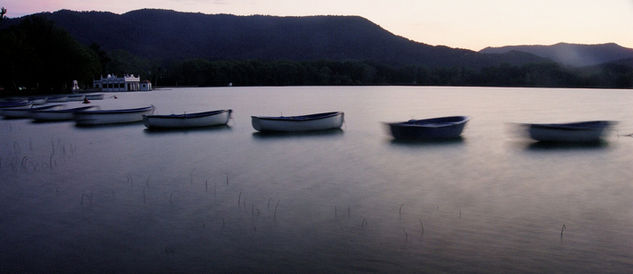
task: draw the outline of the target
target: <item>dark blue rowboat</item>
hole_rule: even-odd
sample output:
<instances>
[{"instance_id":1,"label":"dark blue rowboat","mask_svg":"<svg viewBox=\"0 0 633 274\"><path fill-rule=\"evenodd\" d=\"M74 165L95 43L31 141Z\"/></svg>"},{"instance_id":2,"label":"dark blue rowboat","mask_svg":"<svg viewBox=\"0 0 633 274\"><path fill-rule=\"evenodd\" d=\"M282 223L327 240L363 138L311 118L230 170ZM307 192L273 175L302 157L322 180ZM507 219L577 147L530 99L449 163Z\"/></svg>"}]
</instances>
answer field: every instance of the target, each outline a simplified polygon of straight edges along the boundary
<instances>
[{"instance_id":1,"label":"dark blue rowboat","mask_svg":"<svg viewBox=\"0 0 633 274\"><path fill-rule=\"evenodd\" d=\"M466 124L469 120L469 117L465 116L450 116L448 117L442 117L418 120L410 120L405 122L387 123L391 134L395 139L416 140L426 140L443 139L458 138L461 134Z\"/></svg>"},{"instance_id":2,"label":"dark blue rowboat","mask_svg":"<svg viewBox=\"0 0 633 274\"><path fill-rule=\"evenodd\" d=\"M530 137L535 140L545 142L595 142L601 139L609 127L611 127L616 122L608 121L583 121L579 122L552 124L524 124Z\"/></svg>"}]
</instances>

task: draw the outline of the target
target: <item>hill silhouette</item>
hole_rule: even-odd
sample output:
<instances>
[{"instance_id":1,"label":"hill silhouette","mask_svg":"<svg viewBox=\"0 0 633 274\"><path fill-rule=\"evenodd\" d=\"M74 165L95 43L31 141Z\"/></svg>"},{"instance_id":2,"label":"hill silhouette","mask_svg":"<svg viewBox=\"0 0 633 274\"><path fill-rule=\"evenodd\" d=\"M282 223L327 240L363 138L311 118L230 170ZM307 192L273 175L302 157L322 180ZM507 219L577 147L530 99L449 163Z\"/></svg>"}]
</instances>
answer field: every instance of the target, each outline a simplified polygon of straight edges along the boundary
<instances>
[{"instance_id":1,"label":"hill silhouette","mask_svg":"<svg viewBox=\"0 0 633 274\"><path fill-rule=\"evenodd\" d=\"M546 46L544 45L525 45L515 46L493 47L488 47L480 51L482 53L490 53L501 54L516 51L528 53L542 57L547 58L564 65L575 66L579 67L586 66L590 66L617 61L622 59L633 58L633 49L623 47L613 43L589 45L580 44L558 43L558 44Z\"/></svg>"},{"instance_id":2,"label":"hill silhouette","mask_svg":"<svg viewBox=\"0 0 633 274\"><path fill-rule=\"evenodd\" d=\"M82 87L89 87L93 79L105 74L137 74L158 86L222 86L230 83L241 86L290 85L426 85L629 88L633 87L633 57L627 57L630 50L614 44L594 45L557 44L553 46L488 48L478 52L416 42L393 34L364 18L356 16L318 16L296 17L213 15L150 9L143 9L119 15L108 12L79 12L66 10L50 13L43 13L2 21L0 28L0 57L5 65L0 68L0 89L9 92L52 93L69 88L71 80L78 79ZM569 65L594 64L575 68Z\"/></svg>"},{"instance_id":3,"label":"hill silhouette","mask_svg":"<svg viewBox=\"0 0 633 274\"><path fill-rule=\"evenodd\" d=\"M85 44L97 43L106 51L123 50L145 58L173 60L191 58L249 60L247 59L308 61L315 60L352 61L371 61L396 65L417 65L429 67L461 67L478 68L506 63L517 65L549 61L530 54L512 52L489 55L469 50L427 45L395 35L366 19L358 16L318 16L296 17L218 15L178 12L169 10L141 9L119 15L108 12L81 12L66 10L40 14L67 31L79 41Z\"/></svg>"}]
</instances>

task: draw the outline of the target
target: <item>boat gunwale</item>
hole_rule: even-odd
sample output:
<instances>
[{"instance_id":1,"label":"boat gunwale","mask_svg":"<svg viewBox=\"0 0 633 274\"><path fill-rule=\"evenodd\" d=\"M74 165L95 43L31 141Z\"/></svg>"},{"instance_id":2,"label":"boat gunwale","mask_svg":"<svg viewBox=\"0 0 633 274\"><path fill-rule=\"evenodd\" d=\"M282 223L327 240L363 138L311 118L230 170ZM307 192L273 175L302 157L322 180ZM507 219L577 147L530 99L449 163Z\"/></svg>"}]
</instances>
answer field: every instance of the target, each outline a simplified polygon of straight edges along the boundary
<instances>
[{"instance_id":1,"label":"boat gunwale","mask_svg":"<svg viewBox=\"0 0 633 274\"><path fill-rule=\"evenodd\" d=\"M549 129L555 130L576 131L588 131L607 128L607 127L611 126L617 122L602 120L595 120L593 121L586 121L566 123L559 123L537 124L522 124L525 126L534 128Z\"/></svg>"},{"instance_id":2,"label":"boat gunwale","mask_svg":"<svg viewBox=\"0 0 633 274\"><path fill-rule=\"evenodd\" d=\"M384 122L389 126L405 127L426 128L438 128L449 127L457 125L466 123L470 120L470 116L444 116L442 117L437 117L433 118L412 120L401 122ZM440 122L424 124L419 124L418 122L426 121L430 122L435 120ZM455 121L441 122L441 120L448 120L450 119L460 119Z\"/></svg>"},{"instance_id":3,"label":"boat gunwale","mask_svg":"<svg viewBox=\"0 0 633 274\"><path fill-rule=\"evenodd\" d=\"M149 105L151 106L145 107L128 109L108 110L92 110L76 111L75 114L82 115L104 114L120 114L137 113L144 112L155 108L154 107L153 105Z\"/></svg>"},{"instance_id":4,"label":"boat gunwale","mask_svg":"<svg viewBox=\"0 0 633 274\"><path fill-rule=\"evenodd\" d=\"M344 115L344 112L338 111L333 112L328 112L311 114L295 116L251 116L251 118L256 119L273 121L294 122L301 122L319 120L334 117L341 115Z\"/></svg>"},{"instance_id":5,"label":"boat gunwale","mask_svg":"<svg viewBox=\"0 0 633 274\"><path fill-rule=\"evenodd\" d=\"M39 113L72 113L86 110L91 108L95 108L98 106L81 106L83 107L69 108L71 109L53 110L35 110L32 112Z\"/></svg>"},{"instance_id":6,"label":"boat gunwale","mask_svg":"<svg viewBox=\"0 0 633 274\"><path fill-rule=\"evenodd\" d=\"M154 114L150 115L143 115L145 119L150 119L154 118L163 119L185 119L200 118L212 116L220 114L227 112L230 114L232 113L232 109L224 109L222 110L217 110L204 112L190 113L179 114L159 115Z\"/></svg>"},{"instance_id":7,"label":"boat gunwale","mask_svg":"<svg viewBox=\"0 0 633 274\"><path fill-rule=\"evenodd\" d=\"M25 107L30 107L33 105L32 103L27 101L28 102L11 103L13 102L0 103L0 109L7 109Z\"/></svg>"},{"instance_id":8,"label":"boat gunwale","mask_svg":"<svg viewBox=\"0 0 633 274\"><path fill-rule=\"evenodd\" d=\"M45 110L61 106L65 105L63 104L52 104L54 105L49 105L34 107L33 106L27 107L20 107L4 109L6 111L21 111L32 112L40 110Z\"/></svg>"}]
</instances>

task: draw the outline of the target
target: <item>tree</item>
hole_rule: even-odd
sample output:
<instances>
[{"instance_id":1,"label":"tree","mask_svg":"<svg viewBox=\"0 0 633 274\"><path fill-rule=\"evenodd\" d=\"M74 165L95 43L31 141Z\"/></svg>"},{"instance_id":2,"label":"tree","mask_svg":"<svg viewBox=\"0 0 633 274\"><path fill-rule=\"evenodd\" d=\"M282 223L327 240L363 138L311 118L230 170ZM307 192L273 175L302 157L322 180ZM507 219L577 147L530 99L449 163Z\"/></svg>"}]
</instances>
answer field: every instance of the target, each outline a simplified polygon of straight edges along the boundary
<instances>
[{"instance_id":1,"label":"tree","mask_svg":"<svg viewBox=\"0 0 633 274\"><path fill-rule=\"evenodd\" d=\"M2 21L2 18L3 20L7 12L7 9L4 7L3 6L0 10L0 21Z\"/></svg>"},{"instance_id":2,"label":"tree","mask_svg":"<svg viewBox=\"0 0 633 274\"><path fill-rule=\"evenodd\" d=\"M73 80L77 80L81 83L90 83L101 71L97 55L91 50L83 46L76 41L65 31L55 27L52 22L40 17L35 16L23 19L19 24L0 31L0 59L4 63L0 68L0 85L16 91L22 86L32 91L57 93L67 91L71 88Z\"/></svg>"}]
</instances>

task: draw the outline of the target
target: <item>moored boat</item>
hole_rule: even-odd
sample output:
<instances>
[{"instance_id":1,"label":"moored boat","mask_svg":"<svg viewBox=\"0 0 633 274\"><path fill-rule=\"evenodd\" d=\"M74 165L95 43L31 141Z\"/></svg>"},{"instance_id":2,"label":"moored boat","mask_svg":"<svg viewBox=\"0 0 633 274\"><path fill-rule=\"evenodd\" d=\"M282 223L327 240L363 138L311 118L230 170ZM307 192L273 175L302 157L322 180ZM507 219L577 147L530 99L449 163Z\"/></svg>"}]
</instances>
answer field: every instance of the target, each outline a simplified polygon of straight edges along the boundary
<instances>
[{"instance_id":1,"label":"moored boat","mask_svg":"<svg viewBox=\"0 0 633 274\"><path fill-rule=\"evenodd\" d=\"M526 128L528 133L531 138L537 141L548 142L572 142L576 143L591 142L595 142L601 140L605 134L605 132L616 122L608 121L581 121L579 122L548 124L523 124Z\"/></svg>"},{"instance_id":2,"label":"moored boat","mask_svg":"<svg viewBox=\"0 0 633 274\"><path fill-rule=\"evenodd\" d=\"M54 96L48 97L47 101L50 103L51 102L64 102L68 101L68 96L63 95L61 96Z\"/></svg>"},{"instance_id":3,"label":"moored boat","mask_svg":"<svg viewBox=\"0 0 633 274\"><path fill-rule=\"evenodd\" d=\"M7 108L2 110L2 115L6 118L30 118L32 114L33 111L40 110L57 109L62 108L63 104L55 104L53 105L49 105L37 107L30 107L32 106L27 107Z\"/></svg>"},{"instance_id":4,"label":"moored boat","mask_svg":"<svg viewBox=\"0 0 633 274\"><path fill-rule=\"evenodd\" d=\"M104 94L86 94L85 97L85 99L90 100L103 100L104 98Z\"/></svg>"},{"instance_id":5,"label":"moored boat","mask_svg":"<svg viewBox=\"0 0 633 274\"><path fill-rule=\"evenodd\" d=\"M85 96L86 95L80 94L72 94L67 96L67 101L80 101L84 100Z\"/></svg>"},{"instance_id":6,"label":"moored boat","mask_svg":"<svg viewBox=\"0 0 633 274\"><path fill-rule=\"evenodd\" d=\"M203 127L223 125L227 124L231 116L232 110L229 109L225 110L217 110L204 112L180 114L162 115L144 115L143 118L144 123L147 128L161 128L165 129L174 128L182 128Z\"/></svg>"},{"instance_id":7,"label":"moored boat","mask_svg":"<svg viewBox=\"0 0 633 274\"><path fill-rule=\"evenodd\" d=\"M143 120L143 115L148 115L153 114L155 107L151 105L146 107L126 109L106 110L87 110L75 112L74 116L77 125L81 126L100 125L106 124L127 123L138 122Z\"/></svg>"},{"instance_id":8,"label":"moored boat","mask_svg":"<svg viewBox=\"0 0 633 274\"><path fill-rule=\"evenodd\" d=\"M0 102L0 109L14 108L19 107L28 107L32 106L32 103L27 100L24 100L20 101L8 101Z\"/></svg>"},{"instance_id":9,"label":"moored boat","mask_svg":"<svg viewBox=\"0 0 633 274\"><path fill-rule=\"evenodd\" d=\"M31 112L31 118L38 121L56 121L73 120L75 112L87 110L97 108L97 106L85 106L81 107L78 107L66 109L51 110L47 109L43 109L35 110Z\"/></svg>"},{"instance_id":10,"label":"moored boat","mask_svg":"<svg viewBox=\"0 0 633 274\"><path fill-rule=\"evenodd\" d=\"M34 105L42 105L46 103L47 103L47 97L32 97L28 99L30 103L32 103Z\"/></svg>"},{"instance_id":11,"label":"moored boat","mask_svg":"<svg viewBox=\"0 0 633 274\"><path fill-rule=\"evenodd\" d=\"M469 117L465 116L448 116L446 117L441 117L417 120L411 120L403 122L390 123L386 123L392 136L396 139L413 140L425 140L448 139L460 137L466 124L469 120Z\"/></svg>"},{"instance_id":12,"label":"moored boat","mask_svg":"<svg viewBox=\"0 0 633 274\"><path fill-rule=\"evenodd\" d=\"M309 131L333 129L340 128L344 121L344 112L327 112L325 113L321 113L297 116L280 116L276 117L264 116L251 116L253 128L259 131L265 132L269 131L274 132L286 132Z\"/></svg>"}]
</instances>

